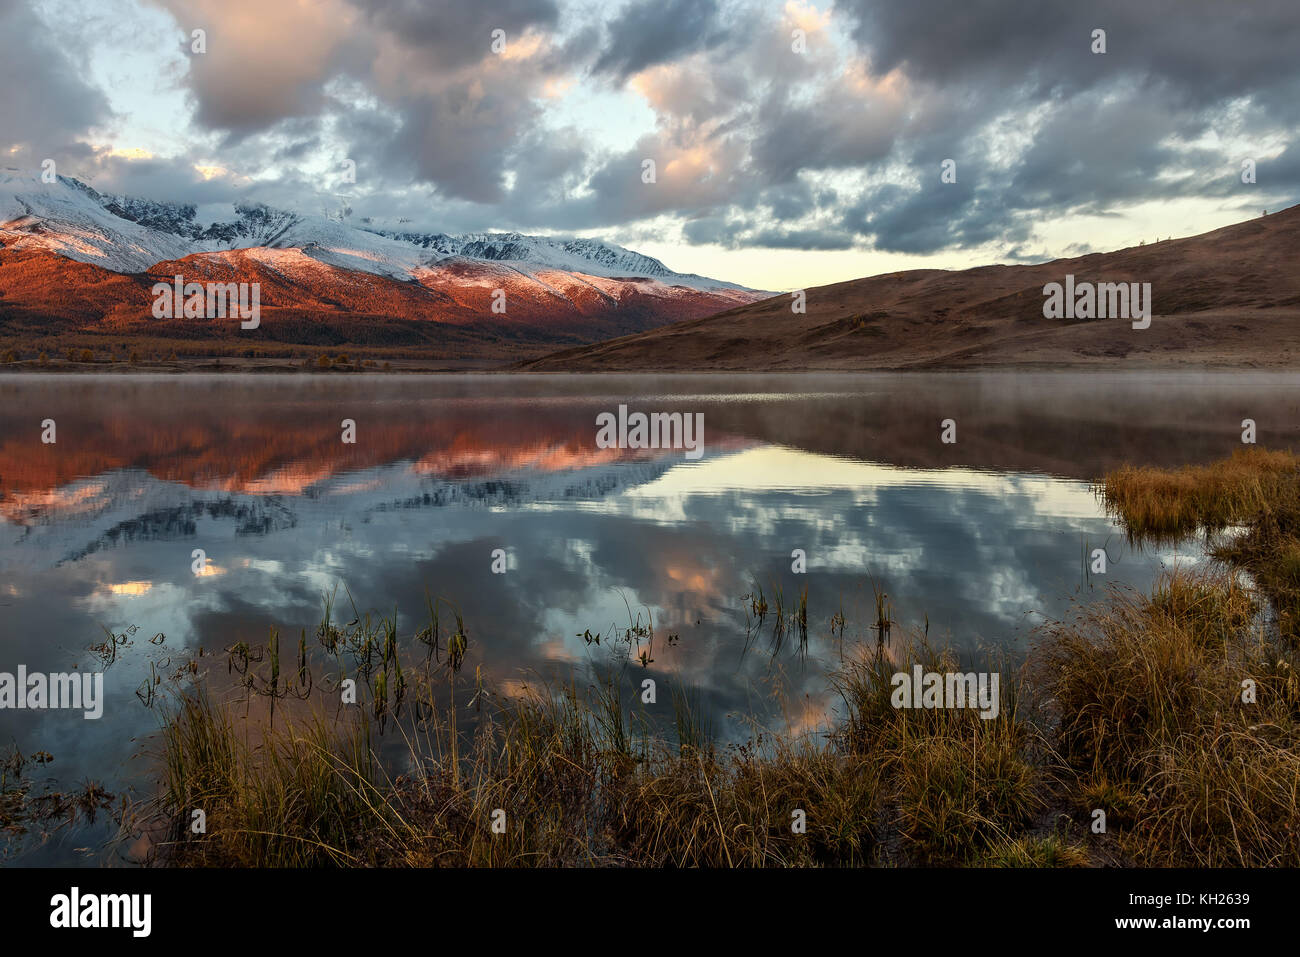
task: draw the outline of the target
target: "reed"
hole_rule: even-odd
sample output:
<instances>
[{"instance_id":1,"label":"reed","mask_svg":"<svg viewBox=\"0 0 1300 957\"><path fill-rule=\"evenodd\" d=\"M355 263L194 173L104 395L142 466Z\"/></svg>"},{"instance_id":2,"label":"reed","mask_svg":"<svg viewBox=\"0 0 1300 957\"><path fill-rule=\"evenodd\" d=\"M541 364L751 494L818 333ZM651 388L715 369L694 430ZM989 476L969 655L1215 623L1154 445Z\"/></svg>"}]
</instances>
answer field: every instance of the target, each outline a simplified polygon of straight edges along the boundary
<instances>
[{"instance_id":1,"label":"reed","mask_svg":"<svg viewBox=\"0 0 1300 957\"><path fill-rule=\"evenodd\" d=\"M1281 632L1293 641L1300 640L1300 457L1288 452L1251 448L1236 452L1231 458L1202 466L1191 466L1176 470L1123 468L1107 476L1100 494L1107 507L1119 517L1133 542L1166 541L1202 531L1209 537L1210 555L1249 574L1272 605Z\"/></svg>"}]
</instances>

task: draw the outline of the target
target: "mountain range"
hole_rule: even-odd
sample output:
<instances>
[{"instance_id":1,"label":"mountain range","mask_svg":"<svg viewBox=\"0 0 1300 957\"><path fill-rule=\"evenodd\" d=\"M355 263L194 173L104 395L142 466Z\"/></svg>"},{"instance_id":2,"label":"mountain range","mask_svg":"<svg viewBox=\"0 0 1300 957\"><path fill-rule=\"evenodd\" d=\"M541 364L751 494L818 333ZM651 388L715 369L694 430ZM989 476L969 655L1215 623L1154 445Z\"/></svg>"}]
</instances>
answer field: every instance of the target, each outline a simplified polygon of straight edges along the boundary
<instances>
[{"instance_id":1,"label":"mountain range","mask_svg":"<svg viewBox=\"0 0 1300 957\"><path fill-rule=\"evenodd\" d=\"M100 334L181 344L224 340L215 354L238 347L284 355L288 345L345 346L437 358L498 360L639 331L755 301L769 294L692 274L675 273L656 259L610 243L506 233L447 234L412 232L340 216L306 215L255 203L206 207L103 194L79 180L60 176L52 183L16 170L0 170L0 335L57 349L58 340ZM259 282L262 322L256 336L215 320L158 320L151 315L153 285L180 275L188 282ZM495 290L504 291L504 313L492 310Z\"/></svg>"},{"instance_id":2,"label":"mountain range","mask_svg":"<svg viewBox=\"0 0 1300 957\"><path fill-rule=\"evenodd\" d=\"M168 352L186 368L235 356L237 367L275 369L340 361L334 368L357 368L389 361L397 368L515 368L533 371L690 371L915 370L984 367L1291 367L1300 362L1300 205L1191 237L1029 265L992 265L963 270L908 270L777 295L670 269L657 259L600 240L497 233L450 235L339 215L309 215L254 203L199 206L107 194L71 177L45 183L37 176L0 168L0 351L6 359L66 368L127 367L127 355L166 369ZM259 283L261 323L254 333L231 321L154 318L152 288L179 275L187 282ZM1044 290L1052 284L1137 284L1150 290L1151 324L1140 329L1121 319L1054 319L1044 314ZM492 309L504 293L505 313Z\"/></svg>"}]
</instances>

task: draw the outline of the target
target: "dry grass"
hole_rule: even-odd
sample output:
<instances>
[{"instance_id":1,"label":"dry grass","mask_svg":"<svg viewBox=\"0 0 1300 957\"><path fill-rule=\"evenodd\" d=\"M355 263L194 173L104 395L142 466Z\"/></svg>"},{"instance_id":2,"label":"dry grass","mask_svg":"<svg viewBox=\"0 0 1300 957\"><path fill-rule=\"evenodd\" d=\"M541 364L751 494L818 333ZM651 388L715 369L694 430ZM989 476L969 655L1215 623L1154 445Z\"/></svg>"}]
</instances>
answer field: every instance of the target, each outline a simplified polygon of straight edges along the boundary
<instances>
[{"instance_id":1,"label":"dry grass","mask_svg":"<svg viewBox=\"0 0 1300 957\"><path fill-rule=\"evenodd\" d=\"M1149 865L1246 866L1300 864L1300 724L1300 663L1257 613L1255 597L1230 575L1179 573L1165 576L1149 596L1119 593L1043 630L1022 675L989 662L1003 677L999 714L987 720L970 709L897 709L890 703L891 677L919 662L927 672L957 670L956 658L916 637L895 648L861 648L835 677L843 720L827 734L789 737L764 731L742 746L718 747L684 695L675 701L677 734L653 730L643 711L623 701L616 683L534 689L476 714L473 728L408 665L408 706L419 722L384 714L401 744L402 759L381 761L371 730L377 710L359 706L341 723L284 717L253 741L240 736L231 711L192 691L181 698L165 725L166 789L161 810L172 831L164 862L203 865L557 866L853 866L871 864L1062 866L1119 861ZM1106 810L1108 835L1089 834L1092 811ZM207 813L207 834L187 831L195 807ZM1242 703L1242 680L1255 682L1256 701ZM506 812L500 834L491 827L498 808ZM802 810L805 832L791 826Z\"/></svg>"},{"instance_id":2,"label":"dry grass","mask_svg":"<svg viewBox=\"0 0 1300 957\"><path fill-rule=\"evenodd\" d=\"M174 847L188 848L187 841L200 840L204 863L215 866L315 866L365 863L365 831L356 829L358 822L381 821L384 798L379 789L380 774L366 721L331 728L321 721L267 733L256 744L238 734L228 708L216 706L204 693L181 697L178 709L164 725L166 806L176 809L169 822ZM218 840L203 840L193 833L195 809L203 810L206 833L220 835Z\"/></svg>"},{"instance_id":3,"label":"dry grass","mask_svg":"<svg viewBox=\"0 0 1300 957\"><path fill-rule=\"evenodd\" d=\"M483 713L475 728L466 732L453 704L436 703L433 683L413 678L407 704L421 721L393 724L404 738L400 773L388 776L367 737L371 708L354 708L340 731L317 719L279 722L252 743L241 738L231 711L192 691L183 696L165 723L166 792L161 805L171 833L162 860L195 865L616 866L858 866L876 863L980 863L980 857L1024 836L1045 802L1044 779L1031 759L1037 734L1017 713L1014 696L1004 694L998 718L982 720L975 711L896 709L889 704L890 676L918 661L928 669L955 669L955 659L916 640L891 664L880 647L853 657L836 679L849 719L832 733L789 736L760 731L745 745L721 748L711 741L697 702L675 695L675 735L652 730L644 712L627 706L612 680L581 692L574 686L532 689ZM197 836L187 830L194 807L205 809L208 833ZM505 810L501 833L491 828L496 809Z\"/></svg>"},{"instance_id":4,"label":"dry grass","mask_svg":"<svg viewBox=\"0 0 1300 957\"><path fill-rule=\"evenodd\" d=\"M1182 537L1199 529L1218 530L1252 520L1259 512L1294 497L1298 483L1300 458L1290 453L1249 447L1236 452L1231 458L1202 466L1187 466L1176 470L1126 466L1105 476L1101 497L1108 508L1120 516L1131 536L1148 541Z\"/></svg>"},{"instance_id":5,"label":"dry grass","mask_svg":"<svg viewBox=\"0 0 1300 957\"><path fill-rule=\"evenodd\" d=\"M1078 807L1106 809L1110 826L1119 825L1120 843L1127 858L1141 865L1258 866L1300 866L1300 683L1296 653L1255 613L1255 598L1227 572L1209 575L1175 572L1162 577L1151 597L1116 595L1111 601L1084 609L1075 621L1052 626L1040 638L1033 660L1037 685L1049 699L1046 708L1059 758L1077 774ZM1255 701L1243 701L1243 681L1254 682Z\"/></svg>"},{"instance_id":6,"label":"dry grass","mask_svg":"<svg viewBox=\"0 0 1300 957\"><path fill-rule=\"evenodd\" d=\"M164 801L173 841L164 848L167 863L206 865L554 866L559 865L753 866L868 863L873 845L870 825L877 786L871 770L812 746L784 744L764 756L755 749L669 749L661 738L615 740L599 718L600 699L580 697L571 686L554 695L532 693L512 702L466 737L454 731L449 711L408 738L412 765L396 778L382 772L361 724L342 736L327 732L323 723L285 724L253 746L241 741L227 711L196 695L185 696L166 727L167 787ZM194 807L206 810L208 832L196 836L187 829ZM796 807L807 815L806 834L796 834L791 825ZM492 829L496 809L505 810L500 834Z\"/></svg>"},{"instance_id":7,"label":"dry grass","mask_svg":"<svg viewBox=\"0 0 1300 957\"><path fill-rule=\"evenodd\" d=\"M1272 602L1282 634L1293 639L1300 638L1300 455L1252 448L1237 451L1231 458L1207 465L1171 470L1126 467L1106 476L1101 495L1107 507L1119 517L1134 542L1164 541L1202 530L1211 535L1211 552L1215 557L1249 573L1265 596ZM1219 531L1240 526L1241 531L1215 536Z\"/></svg>"}]
</instances>

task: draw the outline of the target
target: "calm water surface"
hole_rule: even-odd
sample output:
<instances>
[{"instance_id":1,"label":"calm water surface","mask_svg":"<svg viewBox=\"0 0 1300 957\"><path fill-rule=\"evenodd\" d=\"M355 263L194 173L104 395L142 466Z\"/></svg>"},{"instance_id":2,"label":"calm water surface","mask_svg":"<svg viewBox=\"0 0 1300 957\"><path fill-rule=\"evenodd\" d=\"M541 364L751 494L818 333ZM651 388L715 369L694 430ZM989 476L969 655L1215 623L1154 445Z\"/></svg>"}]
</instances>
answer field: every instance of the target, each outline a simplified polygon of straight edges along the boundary
<instances>
[{"instance_id":1,"label":"calm water surface","mask_svg":"<svg viewBox=\"0 0 1300 957\"><path fill-rule=\"evenodd\" d=\"M1020 653L1033 627L1103 585L1083 574L1084 551L1106 546L1113 561L1104 582L1145 588L1163 566L1200 560L1196 544L1135 554L1099 506L1090 481L1125 460L1170 465L1222 457L1240 446L1241 419L1257 420L1260 445L1300 447L1300 385L1294 375L1233 374L1029 374L555 377L0 377L0 672L99 669L88 647L135 626L136 640L105 673L105 714L96 722L68 712L0 711L0 746L53 753L42 783L68 788L88 778L135 797L148 795L154 715L135 694L148 675L196 652L264 641L272 624L290 636L316 628L326 593L346 590L362 611L399 612L404 636L423 627L425 589L459 603L471 640L468 661L500 695L549 676L589 681L611 658L576 636L651 615L659 638L646 674L661 682L660 703L671 710L667 688L683 689L704 704L719 738L739 739L751 715L772 726L813 730L836 720L826 674L839 658L829 618L843 608L849 640L868 633L873 583L889 593L900 629L929 621L930 634L975 660L987 646ZM635 410L703 412L705 455L597 448L595 416L623 403ZM810 640L806 655L748 637L743 595L758 581L769 595L808 589ZM102 861L103 827L68 831L19 857L27 863ZM957 444L940 443L940 421L957 421ZM207 552L209 575L191 572L195 548ZM341 420L356 421L356 444L341 442ZM45 419L56 421L57 443L40 442ZM807 574L791 572L794 549L806 553ZM505 574L490 571L495 548L507 554Z\"/></svg>"}]
</instances>

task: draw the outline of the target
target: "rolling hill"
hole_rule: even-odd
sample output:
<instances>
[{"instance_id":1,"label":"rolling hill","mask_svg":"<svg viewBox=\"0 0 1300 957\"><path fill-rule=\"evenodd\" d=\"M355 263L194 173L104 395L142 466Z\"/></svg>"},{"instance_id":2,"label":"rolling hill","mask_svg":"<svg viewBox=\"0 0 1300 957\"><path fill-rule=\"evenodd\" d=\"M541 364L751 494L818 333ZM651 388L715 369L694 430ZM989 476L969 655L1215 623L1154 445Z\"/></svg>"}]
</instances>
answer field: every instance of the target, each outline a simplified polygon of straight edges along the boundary
<instances>
[{"instance_id":1,"label":"rolling hill","mask_svg":"<svg viewBox=\"0 0 1300 957\"><path fill-rule=\"evenodd\" d=\"M999 367L1286 367L1300 364L1300 205L1200 235L1034 265L991 265L959 271L912 270L806 289L806 315L792 312L792 295L782 295L667 327L566 350L520 364L533 371L869 370ZM1148 329L1136 329L1125 319L1045 319L1044 286L1064 282L1068 274L1077 282L1151 283L1152 320Z\"/></svg>"}]
</instances>

